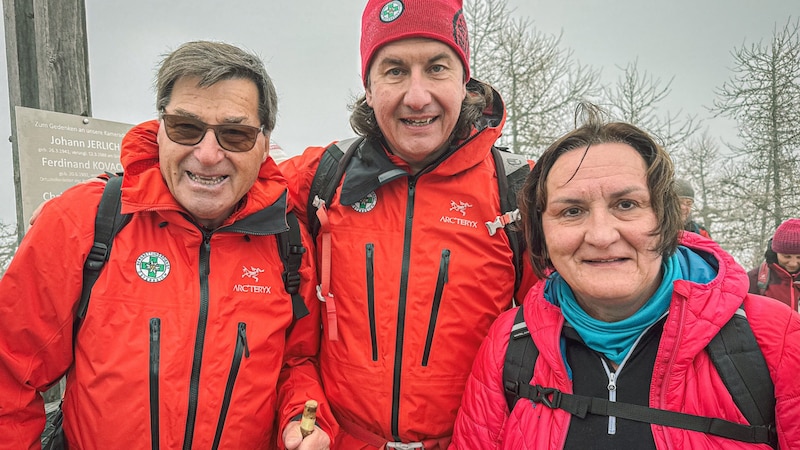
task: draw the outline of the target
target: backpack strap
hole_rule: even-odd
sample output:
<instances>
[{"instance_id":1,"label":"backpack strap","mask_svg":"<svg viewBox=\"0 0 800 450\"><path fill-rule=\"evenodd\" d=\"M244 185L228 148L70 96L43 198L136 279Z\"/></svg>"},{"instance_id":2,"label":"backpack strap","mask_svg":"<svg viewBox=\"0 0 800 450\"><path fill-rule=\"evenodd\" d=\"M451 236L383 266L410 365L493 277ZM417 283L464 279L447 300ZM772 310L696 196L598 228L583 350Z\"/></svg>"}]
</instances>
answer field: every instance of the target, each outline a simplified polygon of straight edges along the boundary
<instances>
[{"instance_id":1,"label":"backpack strap","mask_svg":"<svg viewBox=\"0 0 800 450\"><path fill-rule=\"evenodd\" d=\"M767 289L769 284L770 274L769 264L765 261L760 265L757 277L757 286L760 294L764 295Z\"/></svg>"},{"instance_id":2,"label":"backpack strap","mask_svg":"<svg viewBox=\"0 0 800 450\"><path fill-rule=\"evenodd\" d=\"M744 309L740 308L734 315L720 330L707 346L709 356L737 406L749 423L754 426L765 426L775 433L775 398L774 387L766 361L749 324ZM770 443L774 448L777 441L777 434Z\"/></svg>"},{"instance_id":3,"label":"backpack strap","mask_svg":"<svg viewBox=\"0 0 800 450\"><path fill-rule=\"evenodd\" d=\"M86 313L92 288L109 257L114 237L130 220L130 214L120 215L121 203L121 187L123 176L110 173L99 204L95 222L95 229L94 242L84 264L82 289L76 314L77 318L76 324L81 322Z\"/></svg>"},{"instance_id":4,"label":"backpack strap","mask_svg":"<svg viewBox=\"0 0 800 450\"><path fill-rule=\"evenodd\" d=\"M593 397L564 393L554 388L547 388L540 385L530 386L530 385L521 386L521 395L530 399L535 403L564 410L580 418L584 418L589 414L618 417L634 421L690 430L744 442L774 445L777 441L775 430L765 426L749 426L721 419L701 416L654 408L646 406L621 402L613 402L603 398Z\"/></svg>"},{"instance_id":5,"label":"backpack strap","mask_svg":"<svg viewBox=\"0 0 800 450\"><path fill-rule=\"evenodd\" d=\"M284 271L282 277L286 291L291 295L293 312L295 319L299 319L309 314L303 298L299 291L301 280L299 272L302 262L302 258L307 249L303 245L301 238L300 227L296 215L291 211L286 214L287 222L289 226L289 230L276 235L276 239L280 256L284 266Z\"/></svg>"},{"instance_id":6,"label":"backpack strap","mask_svg":"<svg viewBox=\"0 0 800 450\"><path fill-rule=\"evenodd\" d=\"M528 330L520 306L512 329L503 369L503 381L510 412L519 399L523 397L551 408L560 408L583 419L588 414L619 417L631 420L697 431L744 442L767 444L777 449L777 437L774 414L775 405L774 390L768 368L742 308L721 329L706 348L714 365L732 396L735 403L750 424L745 425L720 419L681 413L621 402L612 402L606 399L564 393L554 388L548 388L540 385L530 386L534 364L538 352Z\"/></svg>"},{"instance_id":7,"label":"backpack strap","mask_svg":"<svg viewBox=\"0 0 800 450\"><path fill-rule=\"evenodd\" d=\"M340 141L331 145L325 149L321 156L319 165L312 180L307 202L307 218L311 235L315 238L318 234L320 225L316 215L317 206L315 204L315 199L318 198L328 204L340 182L347 164L352 155L351 151L347 156L344 164L340 164L341 159L351 148L354 149L363 141L364 137L353 137L348 139Z\"/></svg>"},{"instance_id":8,"label":"backpack strap","mask_svg":"<svg viewBox=\"0 0 800 450\"><path fill-rule=\"evenodd\" d=\"M515 281L514 292L516 293L521 283L525 243L521 230L513 224L521 219L517 203L517 194L524 182L530 170L527 159L523 156L508 152L493 145L492 149L497 175L501 210L502 214L496 217L494 221L485 222L490 235L494 235L498 228L502 228L508 236L510 246L512 250L515 269Z\"/></svg>"},{"instance_id":9,"label":"backpack strap","mask_svg":"<svg viewBox=\"0 0 800 450\"><path fill-rule=\"evenodd\" d=\"M343 176L347 166L356 150L364 140L362 136L341 141L326 148L321 157L317 171L314 176L308 197L309 201L307 213L309 228L315 241L320 237L317 249L319 281L317 288L317 296L320 301L326 303L326 314L328 337L330 341L338 341L338 326L334 294L330 291L331 265L331 232L327 215L327 206L330 202Z\"/></svg>"},{"instance_id":10,"label":"backpack strap","mask_svg":"<svg viewBox=\"0 0 800 450\"><path fill-rule=\"evenodd\" d=\"M539 352L532 338L524 320L523 306L519 306L511 330L503 368L503 382L509 415L520 398L521 384L528 385L533 377L535 362L538 357Z\"/></svg>"}]
</instances>

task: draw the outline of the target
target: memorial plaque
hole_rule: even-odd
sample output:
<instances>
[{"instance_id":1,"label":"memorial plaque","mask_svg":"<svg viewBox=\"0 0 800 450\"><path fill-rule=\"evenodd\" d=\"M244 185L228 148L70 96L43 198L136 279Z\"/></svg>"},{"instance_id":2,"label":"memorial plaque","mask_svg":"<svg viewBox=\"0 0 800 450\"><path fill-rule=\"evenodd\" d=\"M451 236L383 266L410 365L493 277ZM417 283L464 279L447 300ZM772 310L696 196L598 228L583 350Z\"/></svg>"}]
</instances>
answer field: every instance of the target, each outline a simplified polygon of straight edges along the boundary
<instances>
[{"instance_id":1,"label":"memorial plaque","mask_svg":"<svg viewBox=\"0 0 800 450\"><path fill-rule=\"evenodd\" d=\"M26 231L30 216L37 206L46 200L58 196L65 190L73 185L105 172L122 172L122 167L119 159L121 139L133 125L93 118L16 106L15 110L16 114L16 132L19 161L22 215Z\"/></svg>"}]
</instances>

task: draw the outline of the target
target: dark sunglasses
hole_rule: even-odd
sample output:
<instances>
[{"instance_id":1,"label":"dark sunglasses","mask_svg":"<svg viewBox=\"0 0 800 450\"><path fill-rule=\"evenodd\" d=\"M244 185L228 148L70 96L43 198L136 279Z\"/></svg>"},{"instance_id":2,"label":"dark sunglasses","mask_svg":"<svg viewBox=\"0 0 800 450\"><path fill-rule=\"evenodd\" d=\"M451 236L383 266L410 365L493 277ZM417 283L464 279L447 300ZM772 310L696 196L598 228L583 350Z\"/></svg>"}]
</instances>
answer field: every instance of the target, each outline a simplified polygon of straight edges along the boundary
<instances>
[{"instance_id":1,"label":"dark sunglasses","mask_svg":"<svg viewBox=\"0 0 800 450\"><path fill-rule=\"evenodd\" d=\"M169 139L176 143L184 145L195 145L202 141L208 129L212 129L220 146L225 150L233 152L246 152L252 149L256 142L258 135L265 127L256 127L240 124L226 124L210 125L196 119L186 116L161 113L161 117L164 121L166 133Z\"/></svg>"}]
</instances>

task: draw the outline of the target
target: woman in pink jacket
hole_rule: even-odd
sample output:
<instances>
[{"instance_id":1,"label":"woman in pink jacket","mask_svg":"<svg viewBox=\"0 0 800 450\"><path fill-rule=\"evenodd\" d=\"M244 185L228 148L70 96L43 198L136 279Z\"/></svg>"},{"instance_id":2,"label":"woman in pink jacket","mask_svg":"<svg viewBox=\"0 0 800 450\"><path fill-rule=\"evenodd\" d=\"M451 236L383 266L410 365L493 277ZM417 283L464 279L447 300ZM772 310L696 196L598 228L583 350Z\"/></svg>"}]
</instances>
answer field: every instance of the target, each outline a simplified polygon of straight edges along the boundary
<instances>
[{"instance_id":1,"label":"woman in pink jacket","mask_svg":"<svg viewBox=\"0 0 800 450\"><path fill-rule=\"evenodd\" d=\"M785 305L748 293L747 273L714 242L694 233L683 233L669 155L643 131L626 123L602 123L593 105L583 105L588 122L555 142L539 159L520 194L523 225L534 269L542 280L530 290L523 304L523 317L539 355L520 359L535 360L531 382L504 383L503 368L517 309L502 314L494 324L475 361L457 419L451 449L693 449L800 448L800 322L800 316ZM725 344L742 344L741 324L752 329L755 362L738 366L743 372L757 374L760 366L764 374L746 386L750 391L774 384L764 416L774 415L774 427L749 423L737 402L742 396L725 387L729 380L710 345L742 307L748 320L737 319L734 339ZM506 398L506 386L522 396L515 404Z\"/></svg>"}]
</instances>

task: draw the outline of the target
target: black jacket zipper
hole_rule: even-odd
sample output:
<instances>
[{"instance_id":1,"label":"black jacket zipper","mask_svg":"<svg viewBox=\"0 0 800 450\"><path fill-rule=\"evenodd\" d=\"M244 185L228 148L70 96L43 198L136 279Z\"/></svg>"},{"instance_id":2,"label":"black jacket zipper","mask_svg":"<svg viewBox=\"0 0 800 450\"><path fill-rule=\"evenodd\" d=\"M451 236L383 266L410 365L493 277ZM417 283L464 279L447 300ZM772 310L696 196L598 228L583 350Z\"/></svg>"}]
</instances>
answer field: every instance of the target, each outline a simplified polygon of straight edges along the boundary
<instances>
[{"instance_id":1,"label":"black jacket zipper","mask_svg":"<svg viewBox=\"0 0 800 450\"><path fill-rule=\"evenodd\" d=\"M151 446L153 450L158 450L160 446L160 429L159 422L160 418L159 409L159 387L160 353L160 334L161 322L159 318L151 318L149 323L150 329L150 351L149 374L150 411L151 431Z\"/></svg>"},{"instance_id":2,"label":"black jacket zipper","mask_svg":"<svg viewBox=\"0 0 800 450\"><path fill-rule=\"evenodd\" d=\"M221 408L212 449L218 449L231 399L234 386L243 357L249 358L250 354L249 348L247 343L246 330L246 323L240 322L238 326L236 341L236 345L229 375Z\"/></svg>"},{"instance_id":3,"label":"black jacket zipper","mask_svg":"<svg viewBox=\"0 0 800 450\"><path fill-rule=\"evenodd\" d=\"M432 344L436 324L440 307L441 300L443 293L444 285L448 282L449 262L451 253L449 249L443 249L441 254L439 270L436 287L433 300L427 336L422 361L422 366L427 366Z\"/></svg>"}]
</instances>

